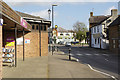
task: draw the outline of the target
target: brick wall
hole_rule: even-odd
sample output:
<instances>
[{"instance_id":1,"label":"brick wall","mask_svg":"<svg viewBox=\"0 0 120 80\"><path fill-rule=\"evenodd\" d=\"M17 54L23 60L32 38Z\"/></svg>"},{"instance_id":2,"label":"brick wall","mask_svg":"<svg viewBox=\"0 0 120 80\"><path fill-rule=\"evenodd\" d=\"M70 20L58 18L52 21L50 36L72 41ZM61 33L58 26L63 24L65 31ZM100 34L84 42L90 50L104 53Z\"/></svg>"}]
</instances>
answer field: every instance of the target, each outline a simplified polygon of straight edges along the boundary
<instances>
[{"instance_id":1,"label":"brick wall","mask_svg":"<svg viewBox=\"0 0 120 80\"><path fill-rule=\"evenodd\" d=\"M24 37L26 38L24 39L29 39L30 41L30 43L25 43L25 51L24 49L25 53L25 57L31 57L40 56L40 48L39 41L40 39L39 30L33 30L32 32L26 33ZM41 56L47 56L48 54L48 32L46 31L41 31ZM6 41L7 37L13 37L14 39L14 30L12 31L4 31L4 37L3 46L7 48L14 48L14 46L10 47L4 45L6 45ZM22 58L23 56L23 45L17 45L17 57ZM18 36L19 38L24 36L21 35L23 35L22 32L18 32L17 38Z\"/></svg>"},{"instance_id":2,"label":"brick wall","mask_svg":"<svg viewBox=\"0 0 120 80\"><path fill-rule=\"evenodd\" d=\"M110 43L109 47L110 51L112 51L114 53L118 53L118 39L114 39L115 41L115 48L113 48L113 38L118 38L118 27L116 26L111 26L113 27L109 27L109 45Z\"/></svg>"},{"instance_id":3,"label":"brick wall","mask_svg":"<svg viewBox=\"0 0 120 80\"><path fill-rule=\"evenodd\" d=\"M0 26L0 80L2 77L2 26Z\"/></svg>"},{"instance_id":4,"label":"brick wall","mask_svg":"<svg viewBox=\"0 0 120 80\"><path fill-rule=\"evenodd\" d=\"M48 54L48 32L44 31L41 31L41 56L47 56Z\"/></svg>"}]
</instances>

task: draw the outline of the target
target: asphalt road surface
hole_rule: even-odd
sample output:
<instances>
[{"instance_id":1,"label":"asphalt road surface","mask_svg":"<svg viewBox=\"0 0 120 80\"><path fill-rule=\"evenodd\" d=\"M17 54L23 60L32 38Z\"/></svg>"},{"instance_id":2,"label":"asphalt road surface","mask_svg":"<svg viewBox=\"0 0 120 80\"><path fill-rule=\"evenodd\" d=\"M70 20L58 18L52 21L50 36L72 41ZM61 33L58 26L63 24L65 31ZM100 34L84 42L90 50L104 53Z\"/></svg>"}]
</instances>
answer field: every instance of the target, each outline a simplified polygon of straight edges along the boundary
<instances>
[{"instance_id":1,"label":"asphalt road surface","mask_svg":"<svg viewBox=\"0 0 120 80\"><path fill-rule=\"evenodd\" d=\"M87 47L73 46L71 46L71 52L72 56L80 60L79 61L79 62L84 64L88 64L90 65L95 69L106 73L116 77L116 78L120 78L118 76L118 56L115 55L111 53L107 50L96 49ZM66 47L63 45L64 46L59 46L59 50L63 51L64 53L68 54L68 47Z\"/></svg>"}]
</instances>

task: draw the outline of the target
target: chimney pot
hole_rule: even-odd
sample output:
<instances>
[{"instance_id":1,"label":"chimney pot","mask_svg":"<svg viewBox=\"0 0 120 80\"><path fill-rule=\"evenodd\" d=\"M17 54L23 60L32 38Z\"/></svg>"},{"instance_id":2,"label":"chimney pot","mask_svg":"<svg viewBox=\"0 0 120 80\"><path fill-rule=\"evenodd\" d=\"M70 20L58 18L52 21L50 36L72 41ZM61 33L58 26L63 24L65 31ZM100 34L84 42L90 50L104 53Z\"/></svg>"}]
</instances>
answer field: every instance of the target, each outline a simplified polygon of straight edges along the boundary
<instances>
[{"instance_id":1,"label":"chimney pot","mask_svg":"<svg viewBox=\"0 0 120 80\"><path fill-rule=\"evenodd\" d=\"M117 9L112 9L111 12L111 16L118 16L118 12Z\"/></svg>"},{"instance_id":2,"label":"chimney pot","mask_svg":"<svg viewBox=\"0 0 120 80\"><path fill-rule=\"evenodd\" d=\"M94 16L93 15L93 12L90 12L90 17Z\"/></svg>"}]
</instances>

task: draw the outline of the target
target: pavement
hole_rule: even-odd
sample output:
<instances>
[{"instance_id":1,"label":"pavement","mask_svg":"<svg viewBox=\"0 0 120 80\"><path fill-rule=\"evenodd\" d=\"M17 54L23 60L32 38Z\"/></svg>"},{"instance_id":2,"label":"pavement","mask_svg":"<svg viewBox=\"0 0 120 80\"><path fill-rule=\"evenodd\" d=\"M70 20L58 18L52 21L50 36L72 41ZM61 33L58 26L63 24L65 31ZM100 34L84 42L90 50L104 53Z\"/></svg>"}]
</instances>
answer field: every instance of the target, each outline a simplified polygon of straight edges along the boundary
<instances>
[{"instance_id":1,"label":"pavement","mask_svg":"<svg viewBox=\"0 0 120 80\"><path fill-rule=\"evenodd\" d=\"M98 78L102 78L106 80L107 78L111 78L107 76L100 73L96 72L92 70L85 64L77 62L75 58L72 58L72 61L68 60L68 55L64 54L64 52L58 51L59 52L54 52L54 55L51 55L51 53L49 53L49 56L36 57L30 58L26 58L25 61L22 61L20 58L18 61L17 67L12 67L4 66L3 69L3 78L95 78L95 80Z\"/></svg>"}]
</instances>

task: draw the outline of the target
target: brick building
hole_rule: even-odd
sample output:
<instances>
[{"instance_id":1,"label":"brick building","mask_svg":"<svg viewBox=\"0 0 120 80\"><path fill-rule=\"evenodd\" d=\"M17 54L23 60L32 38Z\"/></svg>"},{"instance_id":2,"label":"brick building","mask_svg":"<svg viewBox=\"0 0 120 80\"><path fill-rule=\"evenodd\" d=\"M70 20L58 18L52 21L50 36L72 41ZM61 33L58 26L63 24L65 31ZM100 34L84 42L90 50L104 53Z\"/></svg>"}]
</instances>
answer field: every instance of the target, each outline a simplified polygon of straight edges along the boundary
<instances>
[{"instance_id":1,"label":"brick building","mask_svg":"<svg viewBox=\"0 0 120 80\"><path fill-rule=\"evenodd\" d=\"M34 16L18 12L15 11L9 7L6 3L1 0L0 3L0 80L2 77L2 56L3 52L2 50L3 48L12 49L10 48L14 49L14 53L12 53L16 56L14 57L15 63L15 67L17 64L17 59L19 56L20 60L22 57L27 58L25 57L42 56L47 56L48 52L48 35L47 28L50 26L51 22L39 17Z\"/></svg>"},{"instance_id":2,"label":"brick building","mask_svg":"<svg viewBox=\"0 0 120 80\"><path fill-rule=\"evenodd\" d=\"M120 53L120 14L117 19L113 21L114 22L110 24L109 27L109 46L110 44L109 48L111 51L112 52L116 54Z\"/></svg>"},{"instance_id":3,"label":"brick building","mask_svg":"<svg viewBox=\"0 0 120 80\"><path fill-rule=\"evenodd\" d=\"M21 17L29 23L32 27L31 28L31 32L25 35L25 39L29 39L30 41L31 42L27 44L26 42L25 46L29 46L25 48L26 57L27 56L47 56L48 52L48 27L50 27L51 22L39 17L35 16L20 12L16 11ZM19 48L21 48L22 44L21 46ZM18 50L20 51L22 49ZM30 54L27 54L28 53Z\"/></svg>"}]
</instances>

